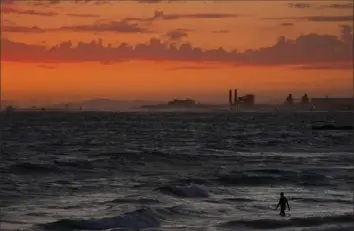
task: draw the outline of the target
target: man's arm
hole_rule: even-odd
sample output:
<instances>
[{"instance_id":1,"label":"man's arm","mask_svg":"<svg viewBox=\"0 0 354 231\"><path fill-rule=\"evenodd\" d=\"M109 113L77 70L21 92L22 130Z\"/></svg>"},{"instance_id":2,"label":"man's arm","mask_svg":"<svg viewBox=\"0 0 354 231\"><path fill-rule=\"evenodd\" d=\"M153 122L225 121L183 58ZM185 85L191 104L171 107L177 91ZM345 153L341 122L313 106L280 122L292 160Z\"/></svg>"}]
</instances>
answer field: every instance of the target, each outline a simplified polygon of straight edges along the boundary
<instances>
[{"instance_id":1,"label":"man's arm","mask_svg":"<svg viewBox=\"0 0 354 231\"><path fill-rule=\"evenodd\" d=\"M280 205L280 199L276 207L276 211Z\"/></svg>"}]
</instances>

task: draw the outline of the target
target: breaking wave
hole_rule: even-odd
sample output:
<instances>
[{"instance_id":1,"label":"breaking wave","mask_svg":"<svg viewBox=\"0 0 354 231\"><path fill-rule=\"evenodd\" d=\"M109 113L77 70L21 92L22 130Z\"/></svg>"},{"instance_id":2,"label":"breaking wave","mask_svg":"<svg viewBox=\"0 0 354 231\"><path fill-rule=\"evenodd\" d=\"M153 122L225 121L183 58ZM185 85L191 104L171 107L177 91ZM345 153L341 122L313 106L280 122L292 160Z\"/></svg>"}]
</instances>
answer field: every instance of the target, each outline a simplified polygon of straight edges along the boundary
<instances>
[{"instance_id":1,"label":"breaking wave","mask_svg":"<svg viewBox=\"0 0 354 231\"><path fill-rule=\"evenodd\" d=\"M85 219L79 220L65 219L59 220L54 222L41 225L40 226L47 230L102 230L118 228L141 229L159 227L161 224L161 222L164 218L156 211L150 208L144 208L128 213L124 214L120 216L97 219L83 220Z\"/></svg>"},{"instance_id":2,"label":"breaking wave","mask_svg":"<svg viewBox=\"0 0 354 231\"><path fill-rule=\"evenodd\" d=\"M277 184L280 182L287 182L287 184L292 184L313 185L322 186L329 185L330 181L326 175L313 171L303 171L299 172L293 171L291 174L290 171L270 170L258 170L254 171L250 171L240 172L233 172L224 174L220 174L215 180L224 184L233 185L249 186L262 185ZM263 171L269 174L262 173L262 171Z\"/></svg>"},{"instance_id":3,"label":"breaking wave","mask_svg":"<svg viewBox=\"0 0 354 231\"><path fill-rule=\"evenodd\" d=\"M309 227L322 225L327 224L337 224L350 223L354 222L354 218L353 214L346 214L344 215L333 216L321 217L295 218L284 220L267 219L255 220L246 220L230 221L220 225L220 227L226 228L230 228L243 227L245 226L249 228L260 229L272 229L292 227Z\"/></svg>"},{"instance_id":4,"label":"breaking wave","mask_svg":"<svg viewBox=\"0 0 354 231\"><path fill-rule=\"evenodd\" d=\"M209 193L205 190L198 186L194 185L167 185L169 186L160 187L155 190L157 190L163 193L176 196L176 197L193 198L205 198L209 197Z\"/></svg>"}]
</instances>

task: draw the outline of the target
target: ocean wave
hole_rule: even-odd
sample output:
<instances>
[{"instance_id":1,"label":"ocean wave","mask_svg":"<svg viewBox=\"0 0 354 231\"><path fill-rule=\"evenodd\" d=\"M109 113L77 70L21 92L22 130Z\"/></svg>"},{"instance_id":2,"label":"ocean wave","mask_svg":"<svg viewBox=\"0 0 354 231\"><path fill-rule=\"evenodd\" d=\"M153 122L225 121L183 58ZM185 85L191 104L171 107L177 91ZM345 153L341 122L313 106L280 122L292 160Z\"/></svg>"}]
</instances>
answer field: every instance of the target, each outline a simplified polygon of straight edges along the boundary
<instances>
[{"instance_id":1,"label":"ocean wave","mask_svg":"<svg viewBox=\"0 0 354 231\"><path fill-rule=\"evenodd\" d=\"M250 170L251 171L239 172L232 172L228 173L220 174L215 180L220 183L232 185L249 186L277 184L281 183L302 185L325 186L330 185L330 181L326 175L312 171L294 171L272 170L265 170L263 174L261 169L256 171ZM269 174L265 174L266 171Z\"/></svg>"},{"instance_id":2,"label":"ocean wave","mask_svg":"<svg viewBox=\"0 0 354 231\"><path fill-rule=\"evenodd\" d=\"M251 202L255 201L255 200L247 198L225 198L227 199L223 199L223 201L228 202Z\"/></svg>"},{"instance_id":3,"label":"ocean wave","mask_svg":"<svg viewBox=\"0 0 354 231\"><path fill-rule=\"evenodd\" d=\"M250 220L246 220L230 221L219 225L220 227L227 228L245 227L257 229L272 229L292 227L308 227L317 226L325 224L337 224L350 223L354 222L354 218L353 214L345 214L343 215L332 216L322 217L313 217L301 218L279 219L270 219Z\"/></svg>"},{"instance_id":4,"label":"ocean wave","mask_svg":"<svg viewBox=\"0 0 354 231\"><path fill-rule=\"evenodd\" d=\"M27 162L22 162L24 163L20 163L12 165L7 168L9 172L20 173L18 174L36 173L40 174L45 173L56 173L60 171L60 169L52 165L48 164L38 164Z\"/></svg>"},{"instance_id":5,"label":"ocean wave","mask_svg":"<svg viewBox=\"0 0 354 231\"><path fill-rule=\"evenodd\" d=\"M126 204L159 204L160 202L159 200L144 198L135 199L125 198L119 198L106 202L103 203L107 203L122 204L128 203Z\"/></svg>"},{"instance_id":6,"label":"ocean wave","mask_svg":"<svg viewBox=\"0 0 354 231\"><path fill-rule=\"evenodd\" d=\"M305 198L291 197L290 199L294 201L302 202L307 203L338 203L347 204L351 204L354 202L350 200L339 199L335 199L319 198Z\"/></svg>"},{"instance_id":7,"label":"ocean wave","mask_svg":"<svg viewBox=\"0 0 354 231\"><path fill-rule=\"evenodd\" d=\"M83 220L63 219L50 223L39 225L42 228L48 230L102 230L118 228L141 229L152 228L161 226L161 222L165 218L156 211L150 208L144 208L135 211L124 214L120 216L97 219Z\"/></svg>"},{"instance_id":8,"label":"ocean wave","mask_svg":"<svg viewBox=\"0 0 354 231\"><path fill-rule=\"evenodd\" d=\"M158 189L154 189L157 190L163 193L176 196L178 197L191 198L205 198L209 197L209 193L204 189L198 186L192 184L190 185L169 185L157 188Z\"/></svg>"},{"instance_id":9,"label":"ocean wave","mask_svg":"<svg viewBox=\"0 0 354 231\"><path fill-rule=\"evenodd\" d=\"M54 160L54 164L57 166L62 167L66 167L78 169L92 169L94 166L95 165L91 162L87 160L74 160L70 161L66 160Z\"/></svg>"}]
</instances>

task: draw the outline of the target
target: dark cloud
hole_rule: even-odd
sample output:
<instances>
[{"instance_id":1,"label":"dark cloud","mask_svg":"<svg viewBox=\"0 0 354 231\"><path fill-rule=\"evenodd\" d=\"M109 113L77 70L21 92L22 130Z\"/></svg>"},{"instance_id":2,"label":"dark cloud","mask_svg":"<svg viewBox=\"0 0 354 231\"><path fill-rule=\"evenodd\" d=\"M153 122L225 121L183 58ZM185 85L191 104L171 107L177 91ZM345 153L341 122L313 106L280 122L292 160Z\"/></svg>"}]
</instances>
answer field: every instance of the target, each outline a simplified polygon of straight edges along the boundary
<instances>
[{"instance_id":1,"label":"dark cloud","mask_svg":"<svg viewBox=\"0 0 354 231\"><path fill-rule=\"evenodd\" d=\"M341 28L341 37L342 41L344 41L346 43L353 43L353 26L347 25L342 25L340 26Z\"/></svg>"},{"instance_id":2,"label":"dark cloud","mask_svg":"<svg viewBox=\"0 0 354 231\"><path fill-rule=\"evenodd\" d=\"M16 3L17 0L0 0L0 3L3 5L10 5Z\"/></svg>"},{"instance_id":3,"label":"dark cloud","mask_svg":"<svg viewBox=\"0 0 354 231\"><path fill-rule=\"evenodd\" d=\"M305 8L309 8L313 5L306 3L289 3L288 6L292 8L298 8L302 9Z\"/></svg>"},{"instance_id":4,"label":"dark cloud","mask_svg":"<svg viewBox=\"0 0 354 231\"><path fill-rule=\"evenodd\" d=\"M353 15L346 15L342 16L314 16L296 17L289 17L271 18L263 18L261 19L270 20L302 20L314 22L344 22L349 21L347 22L352 22L354 18Z\"/></svg>"},{"instance_id":5,"label":"dark cloud","mask_svg":"<svg viewBox=\"0 0 354 231\"><path fill-rule=\"evenodd\" d=\"M71 3L80 4L92 4L99 5L108 4L116 1L106 0L28 0L26 3L30 5L37 6L45 7L49 7L54 5L58 5L63 2L66 2L70 1ZM21 1L19 0L12 0L15 1Z\"/></svg>"},{"instance_id":6,"label":"dark cloud","mask_svg":"<svg viewBox=\"0 0 354 231\"><path fill-rule=\"evenodd\" d=\"M2 26L2 32L17 33L42 33L46 32L46 30L38 27L29 27L21 26L10 25L6 25Z\"/></svg>"},{"instance_id":7,"label":"dark cloud","mask_svg":"<svg viewBox=\"0 0 354 231\"><path fill-rule=\"evenodd\" d=\"M291 27L295 25L292 23L281 23L280 26L289 27Z\"/></svg>"},{"instance_id":8,"label":"dark cloud","mask_svg":"<svg viewBox=\"0 0 354 231\"><path fill-rule=\"evenodd\" d=\"M307 18L309 21L318 22L341 22L348 21L352 22L354 18L353 15L347 15L343 16L311 16Z\"/></svg>"},{"instance_id":9,"label":"dark cloud","mask_svg":"<svg viewBox=\"0 0 354 231\"><path fill-rule=\"evenodd\" d=\"M172 30L168 32L167 32L166 36L168 39L169 40L174 41L178 41L183 39L183 38L188 36L188 35L187 31L188 32L191 30L181 29L174 29L176 30Z\"/></svg>"},{"instance_id":10,"label":"dark cloud","mask_svg":"<svg viewBox=\"0 0 354 231\"><path fill-rule=\"evenodd\" d=\"M65 27L60 28L60 30L70 30L80 32L80 31L97 32L111 32L132 33L146 33L151 32L149 29L143 28L138 25L138 24L134 23L134 24L124 21L112 21L112 22L104 24L86 25L71 26Z\"/></svg>"},{"instance_id":11,"label":"dark cloud","mask_svg":"<svg viewBox=\"0 0 354 231\"><path fill-rule=\"evenodd\" d=\"M165 0L138 0L137 2L141 3L152 4L164 2L168 2Z\"/></svg>"},{"instance_id":12,"label":"dark cloud","mask_svg":"<svg viewBox=\"0 0 354 231\"><path fill-rule=\"evenodd\" d=\"M167 14L162 11L155 11L153 16L151 17L143 18L133 17L127 18L124 20L131 21L141 21L150 22L156 20L170 20L189 19L212 19L231 18L235 18L240 16L236 14L226 14L210 13L190 14Z\"/></svg>"},{"instance_id":13,"label":"dark cloud","mask_svg":"<svg viewBox=\"0 0 354 231\"><path fill-rule=\"evenodd\" d=\"M171 71L188 70L203 70L214 69L218 69L222 67L218 66L213 66L209 65L201 66L193 65L195 66L182 66L170 68L167 70Z\"/></svg>"},{"instance_id":14,"label":"dark cloud","mask_svg":"<svg viewBox=\"0 0 354 231\"><path fill-rule=\"evenodd\" d=\"M102 40L85 43L81 42L74 46L70 41L61 43L48 49L44 46L40 45L28 45L23 43L11 41L7 39L2 39L2 59L6 61L51 62L77 62L94 61L104 63L109 63L127 60L166 60L202 62L209 62L207 61L227 63L234 65L315 65L333 63L344 63L353 62L353 33L351 28L347 26L342 26L341 37L313 33L299 36L294 40L288 39L284 37L280 37L274 45L257 49L249 49L244 52L228 51L222 48L204 50L200 47L194 46L188 43L184 43L179 46L172 44L168 41L164 42L158 39L152 39L147 43L141 43L134 46L124 43L116 46L110 45L104 46Z\"/></svg>"},{"instance_id":15,"label":"dark cloud","mask_svg":"<svg viewBox=\"0 0 354 231\"><path fill-rule=\"evenodd\" d=\"M341 9L353 9L354 4L352 3L342 3L344 4L337 3L331 4L319 5L315 5L307 3L303 3L303 2L301 3L290 3L287 5L291 8L293 8L302 9L315 7L316 8L324 8Z\"/></svg>"},{"instance_id":16,"label":"dark cloud","mask_svg":"<svg viewBox=\"0 0 354 231\"><path fill-rule=\"evenodd\" d=\"M353 3L347 3L345 4L336 4L322 5L319 7L324 8L340 9L353 9L354 5Z\"/></svg>"},{"instance_id":17,"label":"dark cloud","mask_svg":"<svg viewBox=\"0 0 354 231\"><path fill-rule=\"evenodd\" d=\"M136 23L132 23L122 20L124 21L112 21L104 23L99 23L88 25L76 25L63 27L53 30L64 31L85 32L110 32L131 33L148 33L153 32L149 30L149 29L141 27Z\"/></svg>"},{"instance_id":18,"label":"dark cloud","mask_svg":"<svg viewBox=\"0 0 354 231\"><path fill-rule=\"evenodd\" d=\"M127 1L125 0L114 0L116 1L110 0L70 0L74 3L81 4L88 4L88 3L97 5L108 4L113 2ZM51 5L58 4L62 2L66 2L69 0L31 0L32 4L35 3L35 4L44 5ZM142 3L153 3L170 2L168 3L179 1L181 0L137 0L137 2ZM17 0L1 0L3 1L7 1L12 2Z\"/></svg>"},{"instance_id":19,"label":"dark cloud","mask_svg":"<svg viewBox=\"0 0 354 231\"><path fill-rule=\"evenodd\" d=\"M68 26L57 28L49 28L45 29L37 27L33 27L15 26L14 25L10 26L3 26L2 31L10 33L18 32L27 33L33 33L56 32L61 31L84 32L91 32L95 33L104 32L127 33L152 33L149 29L141 27L136 23L130 23L126 21L112 21L108 22L104 22L88 25L78 25Z\"/></svg>"},{"instance_id":20,"label":"dark cloud","mask_svg":"<svg viewBox=\"0 0 354 231\"><path fill-rule=\"evenodd\" d=\"M110 2L106 0L71 0L71 2L80 4L80 3L84 4L87 3L100 4L105 3L103 4ZM67 0L50 0L48 1L43 1L44 2L48 2L50 4L58 4L62 2L67 2ZM38 1L41 2L42 2L42 1Z\"/></svg>"},{"instance_id":21,"label":"dark cloud","mask_svg":"<svg viewBox=\"0 0 354 231\"><path fill-rule=\"evenodd\" d=\"M2 5L2 13L8 14L12 13L13 14L32 15L39 16L47 16L47 17L59 15L57 13L53 12L44 12L32 10L22 10L18 9L8 6L4 5L3 7Z\"/></svg>"},{"instance_id":22,"label":"dark cloud","mask_svg":"<svg viewBox=\"0 0 354 231\"><path fill-rule=\"evenodd\" d=\"M67 16L76 17L91 18L95 18L100 17L100 15L90 14L66 14Z\"/></svg>"}]
</instances>

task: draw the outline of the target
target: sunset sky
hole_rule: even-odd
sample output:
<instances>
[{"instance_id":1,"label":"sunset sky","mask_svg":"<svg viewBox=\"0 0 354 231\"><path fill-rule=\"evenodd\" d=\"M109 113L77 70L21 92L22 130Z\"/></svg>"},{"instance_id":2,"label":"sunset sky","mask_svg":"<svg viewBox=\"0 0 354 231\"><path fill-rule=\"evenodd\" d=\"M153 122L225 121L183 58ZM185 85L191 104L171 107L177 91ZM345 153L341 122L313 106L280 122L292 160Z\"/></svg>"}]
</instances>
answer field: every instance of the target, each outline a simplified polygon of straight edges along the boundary
<instances>
[{"instance_id":1,"label":"sunset sky","mask_svg":"<svg viewBox=\"0 0 354 231\"><path fill-rule=\"evenodd\" d=\"M190 97L203 102L227 102L229 88L238 88L240 94L252 93L256 94L256 101L260 103L282 101L289 92L293 93L297 99L307 92L310 96L327 96L339 97L352 95L353 57L353 1L173 1L167 2L155 0L127 1L84 0L78 1L53 0L49 1L23 1L1 0L1 64L2 98L26 105L35 102L40 104L103 98L126 100L157 100L166 101L172 98L183 98Z\"/></svg>"}]
</instances>

